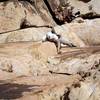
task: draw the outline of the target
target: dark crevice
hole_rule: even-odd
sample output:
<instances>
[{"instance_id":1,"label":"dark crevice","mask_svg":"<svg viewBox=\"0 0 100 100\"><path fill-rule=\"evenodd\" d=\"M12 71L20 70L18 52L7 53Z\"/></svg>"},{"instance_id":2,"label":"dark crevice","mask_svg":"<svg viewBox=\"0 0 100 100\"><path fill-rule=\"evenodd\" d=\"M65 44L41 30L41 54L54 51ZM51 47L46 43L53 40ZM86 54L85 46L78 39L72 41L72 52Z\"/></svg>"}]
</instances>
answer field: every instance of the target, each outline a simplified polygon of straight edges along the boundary
<instances>
[{"instance_id":1,"label":"dark crevice","mask_svg":"<svg viewBox=\"0 0 100 100\"><path fill-rule=\"evenodd\" d=\"M23 19L20 25L20 29L28 28L27 24L26 26L26 21L27 20Z\"/></svg>"},{"instance_id":2,"label":"dark crevice","mask_svg":"<svg viewBox=\"0 0 100 100\"><path fill-rule=\"evenodd\" d=\"M50 71L48 71L52 74L58 74L67 75L71 75L73 74L67 73L62 73Z\"/></svg>"},{"instance_id":3,"label":"dark crevice","mask_svg":"<svg viewBox=\"0 0 100 100\"><path fill-rule=\"evenodd\" d=\"M82 16L83 19L93 19L100 18L100 16L91 16L93 17L89 16Z\"/></svg>"},{"instance_id":4,"label":"dark crevice","mask_svg":"<svg viewBox=\"0 0 100 100\"><path fill-rule=\"evenodd\" d=\"M83 1L81 2L87 3L91 1L92 0L77 0L79 1Z\"/></svg>"},{"instance_id":5,"label":"dark crevice","mask_svg":"<svg viewBox=\"0 0 100 100\"><path fill-rule=\"evenodd\" d=\"M100 15L98 14L96 14L92 12L91 12L89 13L88 13L84 15L80 15L80 17L82 17L84 19L93 19L100 18Z\"/></svg>"},{"instance_id":6,"label":"dark crevice","mask_svg":"<svg viewBox=\"0 0 100 100\"><path fill-rule=\"evenodd\" d=\"M36 26L38 25L33 25L29 26L24 24L23 22L20 27L20 29L33 28L42 28L43 27L52 28L52 26L46 25Z\"/></svg>"},{"instance_id":7,"label":"dark crevice","mask_svg":"<svg viewBox=\"0 0 100 100\"><path fill-rule=\"evenodd\" d=\"M54 13L50 6L49 2L47 0L43 0L49 11L53 19L56 23L56 24L61 25L65 23L66 22L70 23L74 18L75 20L75 17L76 15L77 17L77 12L76 14L74 17L73 13L72 15L73 6L72 8L69 4L70 3L67 3L65 8L67 9L63 9L65 10L63 12L62 7L59 6L58 9L57 13L59 14L57 16L55 11ZM34 9L32 9L31 4L34 8L36 6L36 2L31 0L8 0L4 2L4 6L6 6L8 2L13 2L15 6L16 7L17 7L19 3L18 2L18 1L23 4L23 6L29 10L30 12L34 12L35 13ZM69 11L68 9L69 5L70 7ZM23 26L22 24L22 28L23 30ZM27 27L26 25L25 27Z\"/></svg>"},{"instance_id":8,"label":"dark crevice","mask_svg":"<svg viewBox=\"0 0 100 100\"><path fill-rule=\"evenodd\" d=\"M10 0L0 0L0 2L8 1Z\"/></svg>"},{"instance_id":9,"label":"dark crevice","mask_svg":"<svg viewBox=\"0 0 100 100\"><path fill-rule=\"evenodd\" d=\"M56 23L56 24L60 25L64 24L64 21L61 21L55 17L55 14L52 10L47 0L44 0L44 2L46 5L49 11L52 16L52 17Z\"/></svg>"},{"instance_id":10,"label":"dark crevice","mask_svg":"<svg viewBox=\"0 0 100 100\"><path fill-rule=\"evenodd\" d=\"M71 85L75 88L79 87L80 89L81 85L78 81L78 83L75 83Z\"/></svg>"},{"instance_id":11,"label":"dark crevice","mask_svg":"<svg viewBox=\"0 0 100 100\"><path fill-rule=\"evenodd\" d=\"M41 28L45 27L48 28L52 28L52 26L46 25L41 26L33 25L29 26L22 24L19 29L12 30L8 31L2 32L0 34L5 34L11 32L18 31L23 29L34 28Z\"/></svg>"},{"instance_id":12,"label":"dark crevice","mask_svg":"<svg viewBox=\"0 0 100 100\"><path fill-rule=\"evenodd\" d=\"M84 79L91 76L91 72L87 72L81 71L76 74L79 74L82 78L83 79Z\"/></svg>"},{"instance_id":13,"label":"dark crevice","mask_svg":"<svg viewBox=\"0 0 100 100\"><path fill-rule=\"evenodd\" d=\"M3 32L0 32L0 34L5 34L11 32L20 30L21 29L16 29L14 30L7 31Z\"/></svg>"},{"instance_id":14,"label":"dark crevice","mask_svg":"<svg viewBox=\"0 0 100 100\"><path fill-rule=\"evenodd\" d=\"M44 2L46 5L48 9L51 14L53 19L56 23L56 24L61 25L65 23L66 22L70 23L70 22L80 15L80 11L79 11L74 14L73 15L73 11L74 7L70 5L70 4L67 0L65 6L64 4L62 5L58 5L58 8L57 6L55 10L54 8L54 12L50 6L49 2L47 1L49 0L44 0Z\"/></svg>"},{"instance_id":15,"label":"dark crevice","mask_svg":"<svg viewBox=\"0 0 100 100\"><path fill-rule=\"evenodd\" d=\"M18 99L22 97L23 97L23 93L26 92L31 92L31 91L35 93L35 92L39 92L41 90L37 89L41 86L37 85L27 85L23 84L11 83L5 83L5 81L0 80L0 83L2 82L2 84L0 84L0 95L0 100L13 100ZM39 91L34 91L36 90L37 90ZM33 89L34 87L34 90Z\"/></svg>"},{"instance_id":16,"label":"dark crevice","mask_svg":"<svg viewBox=\"0 0 100 100\"><path fill-rule=\"evenodd\" d=\"M32 25L25 19L23 19L20 25L20 29L33 28L39 28L43 27L52 28L52 26L48 25Z\"/></svg>"},{"instance_id":17,"label":"dark crevice","mask_svg":"<svg viewBox=\"0 0 100 100\"><path fill-rule=\"evenodd\" d=\"M52 17L56 23L56 24L60 25L64 24L64 21L61 21L55 17L55 14L52 10L47 0L43 0L47 7ZM36 6L34 1L30 0L19 0L19 1L23 2L21 1L26 1L30 3L30 4L36 8L35 6ZM24 2L24 6L27 7L27 4L26 6Z\"/></svg>"},{"instance_id":18,"label":"dark crevice","mask_svg":"<svg viewBox=\"0 0 100 100\"><path fill-rule=\"evenodd\" d=\"M67 92L66 90L62 98L60 99L63 100L70 100L69 96L70 92L70 88L68 88Z\"/></svg>"}]
</instances>

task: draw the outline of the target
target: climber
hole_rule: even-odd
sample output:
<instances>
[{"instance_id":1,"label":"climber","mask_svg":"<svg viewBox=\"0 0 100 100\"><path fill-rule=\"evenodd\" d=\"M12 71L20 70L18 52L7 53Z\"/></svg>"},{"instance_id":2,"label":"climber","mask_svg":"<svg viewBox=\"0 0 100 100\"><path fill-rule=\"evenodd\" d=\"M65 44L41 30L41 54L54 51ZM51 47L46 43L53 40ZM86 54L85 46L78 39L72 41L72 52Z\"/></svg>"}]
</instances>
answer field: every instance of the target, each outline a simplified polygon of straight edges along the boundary
<instances>
[{"instance_id":1,"label":"climber","mask_svg":"<svg viewBox=\"0 0 100 100\"><path fill-rule=\"evenodd\" d=\"M60 53L61 45L63 45L61 44L66 45L70 47L75 47L70 41L66 40L63 39L61 35L56 33L53 28L52 31L49 32L43 37L42 42L49 41L55 43L57 49L57 53Z\"/></svg>"}]
</instances>

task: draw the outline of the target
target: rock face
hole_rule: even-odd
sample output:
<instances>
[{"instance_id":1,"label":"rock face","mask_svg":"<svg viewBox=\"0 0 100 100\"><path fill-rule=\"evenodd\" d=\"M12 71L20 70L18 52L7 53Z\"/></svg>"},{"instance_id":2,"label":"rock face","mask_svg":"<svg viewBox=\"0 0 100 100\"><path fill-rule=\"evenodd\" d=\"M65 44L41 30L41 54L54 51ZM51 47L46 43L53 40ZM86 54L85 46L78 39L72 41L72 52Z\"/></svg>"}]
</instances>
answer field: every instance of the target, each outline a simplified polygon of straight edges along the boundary
<instances>
[{"instance_id":1,"label":"rock face","mask_svg":"<svg viewBox=\"0 0 100 100\"><path fill-rule=\"evenodd\" d=\"M49 31L52 29L44 27L36 28L32 27L34 28L28 28L15 31L2 34L0 34L0 43L14 42L27 41L32 41L36 42L37 41L41 41L43 36Z\"/></svg>"},{"instance_id":2,"label":"rock face","mask_svg":"<svg viewBox=\"0 0 100 100\"><path fill-rule=\"evenodd\" d=\"M84 18L99 18L100 14L99 9L98 11L100 2L98 1L92 0L88 2L85 2L81 0L69 0L71 1L63 0L46 0L37 1L28 0L30 1L25 0L27 1L20 1L14 2L16 1L10 1L0 2L0 21L0 33L7 32L23 28L33 26L37 26L54 25L58 24L60 25L66 22L70 22L78 16L80 16Z\"/></svg>"},{"instance_id":3,"label":"rock face","mask_svg":"<svg viewBox=\"0 0 100 100\"><path fill-rule=\"evenodd\" d=\"M65 24L61 26L55 26L54 28L56 32L56 33L60 34L65 38L63 39L68 40L70 41L75 45L79 47L82 47L90 45L99 45L100 43L100 27L99 29L100 24L100 20L99 19L95 19L93 20L86 20L81 23L75 22L69 24ZM41 27L35 28L37 27L33 28L35 27L31 28L30 28L19 30L14 31L5 33L6 34L0 34L0 43L12 42L25 41L38 41L42 40L42 37L49 31L51 31L51 29L46 27Z\"/></svg>"},{"instance_id":4,"label":"rock face","mask_svg":"<svg viewBox=\"0 0 100 100\"><path fill-rule=\"evenodd\" d=\"M100 43L99 38L100 40L100 29L98 27L100 23L100 20L98 19L94 19L96 20L87 20L83 23L79 24L75 24L74 26L74 24L70 26L73 32L74 31L77 35L78 37L79 35L79 38L83 40L85 43L85 44L90 45L99 45Z\"/></svg>"},{"instance_id":5,"label":"rock face","mask_svg":"<svg viewBox=\"0 0 100 100\"><path fill-rule=\"evenodd\" d=\"M100 83L96 82L92 83L91 81L88 82L84 82L86 83L81 82L80 86L81 84L80 88L78 87L75 89L74 87L71 91L71 94L69 96L70 100L78 100L76 99L83 100L95 100L99 99L100 96L99 95L100 88L98 84ZM82 98L83 97L85 98Z\"/></svg>"},{"instance_id":6,"label":"rock face","mask_svg":"<svg viewBox=\"0 0 100 100\"><path fill-rule=\"evenodd\" d=\"M0 48L2 49L0 49L2 53L0 55L0 69L5 70L3 71L13 72L19 75L29 75L30 73L34 75L39 73L39 75L42 71L46 71L44 70L42 70L45 69L45 62L47 61L48 57L52 56L56 54L56 48L54 44L50 43L43 43L41 46L41 43L29 43L31 42L27 43L27 42L25 43L12 43L8 45L1 45ZM42 69L40 68L44 68Z\"/></svg>"},{"instance_id":7,"label":"rock face","mask_svg":"<svg viewBox=\"0 0 100 100\"><path fill-rule=\"evenodd\" d=\"M82 15L89 14L89 13L93 13L99 15L100 15L100 13L98 9L99 5L100 5L100 1L90 0L71 0L69 1L72 7L73 5L74 9L75 10L79 10Z\"/></svg>"},{"instance_id":8,"label":"rock face","mask_svg":"<svg viewBox=\"0 0 100 100\"><path fill-rule=\"evenodd\" d=\"M26 1L22 2L24 1L18 2L16 5L13 0L12 2L10 1L6 1L4 2L0 2L0 10L1 8L0 13L0 33L7 32L19 29L30 26L30 25L35 26L41 26L53 24L53 21L49 20L50 18L45 9L41 8L43 9L40 8L35 9L34 6L33 6L29 3ZM41 13L42 14L38 15L40 14L36 11L39 9L40 9L42 10L40 11L44 13L44 15ZM40 15L45 16L45 18L46 20L45 21ZM39 4L38 5L40 6L44 4L41 4L42 2L39 3L38 1ZM47 19L46 16L46 15L49 17Z\"/></svg>"},{"instance_id":9,"label":"rock face","mask_svg":"<svg viewBox=\"0 0 100 100\"><path fill-rule=\"evenodd\" d=\"M16 9L13 3L14 2L11 2L9 3L5 6L2 5L5 3L0 3L0 10L1 8L0 13L0 33L9 31L13 30L20 29L21 20L25 17L25 13L23 7L19 5Z\"/></svg>"},{"instance_id":10,"label":"rock face","mask_svg":"<svg viewBox=\"0 0 100 100\"><path fill-rule=\"evenodd\" d=\"M46 43L42 44L38 43L31 43L27 42L25 43L14 43L4 44L0 45L0 95L0 99L16 99L23 100L28 99L32 100L33 98L36 100L49 100L53 99L60 100L66 100L68 99L73 100L77 100L77 99L81 100L83 96L85 98L82 100L87 100L87 99L91 100L95 100L99 99L99 92L100 90L99 85L99 81L100 71L99 73L100 67L100 54L94 54L89 56L82 56L70 58L71 59L60 60L60 63L55 64L51 64L51 62L47 62L47 58L56 55L56 49L53 43ZM51 74L48 72L52 71L52 73ZM9 73L5 72L7 71L11 72ZM16 95L12 95L13 92ZM11 70L7 70L10 69L11 67Z\"/></svg>"},{"instance_id":11,"label":"rock face","mask_svg":"<svg viewBox=\"0 0 100 100\"><path fill-rule=\"evenodd\" d=\"M57 26L54 28L56 32L56 33L61 34L62 34L62 36L69 40L77 46L82 46L82 47L90 45L99 45L100 43L100 31L99 24L100 26L100 21L99 19L95 19L93 20L85 20L85 21L81 23L73 22L75 23L66 24L61 26Z\"/></svg>"},{"instance_id":12,"label":"rock face","mask_svg":"<svg viewBox=\"0 0 100 100\"><path fill-rule=\"evenodd\" d=\"M100 57L99 53L98 55L93 55L89 56L88 54L86 55L81 55L78 57L72 58L74 57L68 57L70 58L65 61L63 62L62 60L62 64L59 59L57 63L52 63L51 61L53 60L50 61L49 59L50 66L51 67L49 67L52 72L61 73L78 74L76 73L83 72L89 72L87 71L91 70L92 67L94 67L92 66L99 62ZM81 59L79 59L83 57L81 56L85 57L83 56L87 56L85 58ZM59 63L60 61L60 65ZM59 66L56 66L57 65Z\"/></svg>"},{"instance_id":13,"label":"rock face","mask_svg":"<svg viewBox=\"0 0 100 100\"><path fill-rule=\"evenodd\" d=\"M18 100L99 100L100 96L100 37L100 9L99 11L100 0L1 0L0 3L0 100L13 100L11 99ZM51 42L41 42L42 37L49 31L50 31L53 26L56 33L61 34L65 40L72 42L76 47L69 48L69 47L65 48L61 48L61 53L57 55L57 50L55 44Z\"/></svg>"},{"instance_id":14,"label":"rock face","mask_svg":"<svg viewBox=\"0 0 100 100\"><path fill-rule=\"evenodd\" d=\"M69 22L73 20L75 17L80 16L84 18L94 18L98 17L96 18L100 17L100 11L97 9L99 9L100 1L92 0L52 0L54 1L50 0L47 0L47 2L51 9L51 11L55 17L56 21L57 23L58 21L58 25L60 22L60 24L65 22L65 21Z\"/></svg>"},{"instance_id":15,"label":"rock face","mask_svg":"<svg viewBox=\"0 0 100 100\"><path fill-rule=\"evenodd\" d=\"M48 25L56 25L55 21L54 21L50 12L49 11L48 7L45 3L44 0L34 0L36 1L32 0L30 1L33 1L33 5L36 10L38 14L47 24Z\"/></svg>"}]
</instances>

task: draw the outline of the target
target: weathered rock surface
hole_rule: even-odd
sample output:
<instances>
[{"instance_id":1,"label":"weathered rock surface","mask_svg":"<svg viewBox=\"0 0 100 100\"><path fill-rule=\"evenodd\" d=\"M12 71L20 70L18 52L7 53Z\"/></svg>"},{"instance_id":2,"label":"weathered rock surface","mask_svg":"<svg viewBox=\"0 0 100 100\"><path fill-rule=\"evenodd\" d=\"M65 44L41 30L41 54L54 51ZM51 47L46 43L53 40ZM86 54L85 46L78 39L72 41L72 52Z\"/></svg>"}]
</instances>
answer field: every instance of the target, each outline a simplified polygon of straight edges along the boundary
<instances>
[{"instance_id":1,"label":"weathered rock surface","mask_svg":"<svg viewBox=\"0 0 100 100\"><path fill-rule=\"evenodd\" d=\"M0 44L0 95L0 99L13 99L26 100L28 99L33 100L33 98L36 100L49 100L54 99L61 100L65 100L69 98L73 100L77 99L81 100L81 93L83 97L84 96L86 90L87 95L85 96L85 100L88 98L97 98L93 100L95 100L100 97L99 96L99 87L92 80L89 84L88 79L94 80L94 81L99 79L100 74L99 70L100 70L99 64L100 66L100 54L82 55L80 55L76 57L75 56L71 58L71 57L64 59L61 58L60 61L58 58L58 63L54 64L49 61L48 63L48 58L55 59L54 57L59 55L56 55L56 48L54 44L52 43L47 42L42 44L37 42L36 43L30 42L23 42L21 43L16 43ZM88 85L86 82L87 79ZM77 94L80 92L80 95ZM62 51L64 53L63 48ZM65 55L66 57L66 52ZM11 94L13 93L14 95ZM94 99L89 99L92 100Z\"/></svg>"},{"instance_id":2,"label":"weathered rock surface","mask_svg":"<svg viewBox=\"0 0 100 100\"><path fill-rule=\"evenodd\" d=\"M35 41L33 42L37 41L41 41L43 37L47 32L51 30L52 29L44 27L36 28L32 27L34 28L28 28L15 31L2 34L0 34L0 43L14 42L27 41Z\"/></svg>"},{"instance_id":3,"label":"weathered rock surface","mask_svg":"<svg viewBox=\"0 0 100 100\"><path fill-rule=\"evenodd\" d=\"M99 100L100 96L100 91L99 93L100 89L100 85L99 87L100 84L98 79L98 82L93 81L95 82L89 81L85 82L81 82L80 87L73 88L70 93L69 98L71 100L78 100L76 99L81 100Z\"/></svg>"},{"instance_id":4,"label":"weathered rock surface","mask_svg":"<svg viewBox=\"0 0 100 100\"><path fill-rule=\"evenodd\" d=\"M0 2L0 33L8 32L11 31L23 28L27 26L27 27L31 25L32 26L38 26L51 25L53 24L53 20L52 22L49 15L51 14L47 14L47 11L45 10L46 8L44 10L42 6L44 5L40 3L44 3L42 2L37 2L40 4L37 4L41 7L36 9L36 8L29 3L30 2L25 1L17 2L17 4L14 3L14 1L6 1L4 2ZM41 14L40 14L36 11L39 9L41 9ZM45 18L46 20L43 19L41 15L45 16ZM49 17L47 18L46 19L46 14Z\"/></svg>"},{"instance_id":5,"label":"weathered rock surface","mask_svg":"<svg viewBox=\"0 0 100 100\"><path fill-rule=\"evenodd\" d=\"M98 1L94 0L87 0L87 3L86 0L71 0L69 1L71 5L71 6L75 7L73 8L79 10L81 14L95 13L100 15L100 10L99 12L98 8L100 4L100 1L96 0Z\"/></svg>"},{"instance_id":6,"label":"weathered rock surface","mask_svg":"<svg viewBox=\"0 0 100 100\"><path fill-rule=\"evenodd\" d=\"M0 3L0 33L9 31L13 30L20 29L20 25L22 20L25 16L25 13L23 7L20 5L16 8L13 3L14 2L10 2L5 6L2 5L5 3Z\"/></svg>"},{"instance_id":7,"label":"weathered rock surface","mask_svg":"<svg viewBox=\"0 0 100 100\"><path fill-rule=\"evenodd\" d=\"M100 2L98 1L92 0L88 2L85 2L81 0L69 0L71 1L63 0L57 0L51 1L53 0L41 1L34 1L30 0L32 1L32 3L28 1L17 1L17 3L13 2L15 1L10 1L0 2L0 21L0 33L7 32L14 30L16 30L22 28L33 26L39 26L50 25L48 26L56 25L55 22L60 25L67 21L72 21L75 17L75 12L77 15L78 10L79 12L80 10L81 16L88 18L99 18L100 13L98 9L99 9L99 6Z\"/></svg>"},{"instance_id":8,"label":"weathered rock surface","mask_svg":"<svg viewBox=\"0 0 100 100\"><path fill-rule=\"evenodd\" d=\"M30 0L34 2L35 3L31 6L35 6L34 7L36 10L38 14L47 24L48 25L56 25L55 21L53 20L51 12L49 12L48 5L45 5L47 4L43 1L45 0L34 0L36 1L32 0Z\"/></svg>"},{"instance_id":9,"label":"weathered rock surface","mask_svg":"<svg viewBox=\"0 0 100 100\"><path fill-rule=\"evenodd\" d=\"M72 41L72 43L73 43L77 46L82 46L95 45L99 45L100 43L100 27L99 29L100 23L100 19L95 19L93 20L85 20L84 22L80 23L74 22L69 24L65 24L61 26L57 26L54 28L55 30L58 34L62 34L62 36L66 37L64 38L69 40Z\"/></svg>"},{"instance_id":10,"label":"weathered rock surface","mask_svg":"<svg viewBox=\"0 0 100 100\"><path fill-rule=\"evenodd\" d=\"M82 47L90 45L99 45L100 43L100 27L99 29L100 24L100 20L99 19L96 19L92 20L83 20L85 21L81 23L75 22L69 24L65 24L61 26L55 26L54 28L56 32L56 33L60 34L65 38L63 39L68 40L70 41L75 45L79 47ZM12 42L25 41L40 41L45 34L52 29L44 27L42 27L34 28L33 26L33 28L29 28L15 31L6 33L5 34L1 34L0 37L0 43Z\"/></svg>"},{"instance_id":11,"label":"weathered rock surface","mask_svg":"<svg viewBox=\"0 0 100 100\"><path fill-rule=\"evenodd\" d=\"M99 100L100 96L100 45L100 37L100 12L99 8L100 2L99 0L44 0L15 0L11 1L7 0L1 0L0 5L0 44L0 60L0 99L3 100L13 100L11 99L18 100ZM57 33L60 34L66 39L72 42L72 43L78 47L70 48L61 48L61 54L57 54L56 47L54 44L49 42L41 43L42 38L47 32L51 30L49 27L57 24L60 26L55 26L54 28ZM91 19L93 20L83 20L85 19ZM97 17L98 19L92 19ZM65 23L67 22L73 22L71 23ZM31 43L30 41L35 41ZM34 42L36 41L41 41L39 42Z\"/></svg>"},{"instance_id":12,"label":"weathered rock surface","mask_svg":"<svg viewBox=\"0 0 100 100\"><path fill-rule=\"evenodd\" d=\"M100 18L100 13L99 8L100 2L99 0L95 1L97 0L52 0L54 1L50 0L47 0L48 3L52 11L54 16L55 16L56 20L56 22L63 22L67 21L68 22L72 21L75 17L80 16L84 18L88 18L86 19L91 18L89 19L94 18Z\"/></svg>"},{"instance_id":13,"label":"weathered rock surface","mask_svg":"<svg viewBox=\"0 0 100 100\"><path fill-rule=\"evenodd\" d=\"M63 73L76 74L80 72L86 72L90 71L93 66L97 64L99 64L100 55L99 54L91 55L91 56L87 54L86 55L82 54L78 57L73 57L75 56L70 57L69 55L69 59L64 60L64 62L60 60L59 59L57 63L56 63L50 62L53 60L49 60L50 67L49 65L49 67L50 71L58 73ZM55 59L57 59L56 57ZM55 60L53 61L55 62Z\"/></svg>"},{"instance_id":14,"label":"weathered rock surface","mask_svg":"<svg viewBox=\"0 0 100 100\"><path fill-rule=\"evenodd\" d=\"M28 99L33 100L33 99L36 100L48 100L46 99L50 100L53 99L60 100L62 97L62 100L63 100L63 94L67 92L67 87L71 87L73 83L74 84L75 84L80 81L80 77L79 75L71 76L55 75L46 75L33 77L31 76L17 76L13 75L13 78L8 79L5 77L1 78L0 83L0 99L5 99L26 100ZM8 74L8 76L10 76L9 73L0 72L0 76L1 74ZM12 94L13 92L13 96Z\"/></svg>"},{"instance_id":15,"label":"weathered rock surface","mask_svg":"<svg viewBox=\"0 0 100 100\"><path fill-rule=\"evenodd\" d=\"M3 71L13 72L20 75L26 75L31 74L35 75L39 74L43 71L44 72L46 68L46 65L45 64L48 58L49 57L55 55L56 55L56 48L54 44L52 43L42 43L44 44L38 43L29 43L31 42L27 43L27 42L25 43L11 43L7 45L8 44L4 44L0 45L0 69L5 70ZM44 69L41 69L42 68Z\"/></svg>"},{"instance_id":16,"label":"weathered rock surface","mask_svg":"<svg viewBox=\"0 0 100 100\"><path fill-rule=\"evenodd\" d=\"M34 100L32 99L39 100L52 100L50 99L65 100L69 98L69 99L74 100L78 99L81 100L81 94L83 97L85 96L84 100L87 100L88 97L91 100L95 100L99 98L99 92L98 81L100 73L99 74L100 66L100 54L82 55L70 58L72 57L64 59L61 58L58 63L54 63L48 62L48 58L53 58L54 60L54 56L58 56L56 54L56 48L54 44L53 43L49 43L47 42L42 44L37 42L36 43L30 42L26 42L24 43L16 43L0 44L0 99L11 99L28 100L26 99ZM63 48L61 52L64 52ZM95 98L96 99L91 99L91 98ZM15 95L11 94L15 93ZM74 51L73 49L70 50ZM65 51L67 50L68 52L67 48Z\"/></svg>"}]
</instances>

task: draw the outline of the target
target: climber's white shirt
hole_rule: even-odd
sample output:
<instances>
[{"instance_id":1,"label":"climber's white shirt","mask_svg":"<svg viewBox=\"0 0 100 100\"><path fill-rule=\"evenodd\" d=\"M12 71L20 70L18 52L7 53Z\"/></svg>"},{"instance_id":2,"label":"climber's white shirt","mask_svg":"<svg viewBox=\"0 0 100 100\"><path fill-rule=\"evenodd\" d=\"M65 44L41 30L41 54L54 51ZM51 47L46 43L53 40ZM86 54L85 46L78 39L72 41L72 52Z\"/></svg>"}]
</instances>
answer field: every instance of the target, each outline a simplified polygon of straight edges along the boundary
<instances>
[{"instance_id":1,"label":"climber's white shirt","mask_svg":"<svg viewBox=\"0 0 100 100\"><path fill-rule=\"evenodd\" d=\"M46 34L43 38L42 40L45 41L47 37L49 40L58 40L58 37L55 33L49 32L47 33Z\"/></svg>"}]
</instances>

